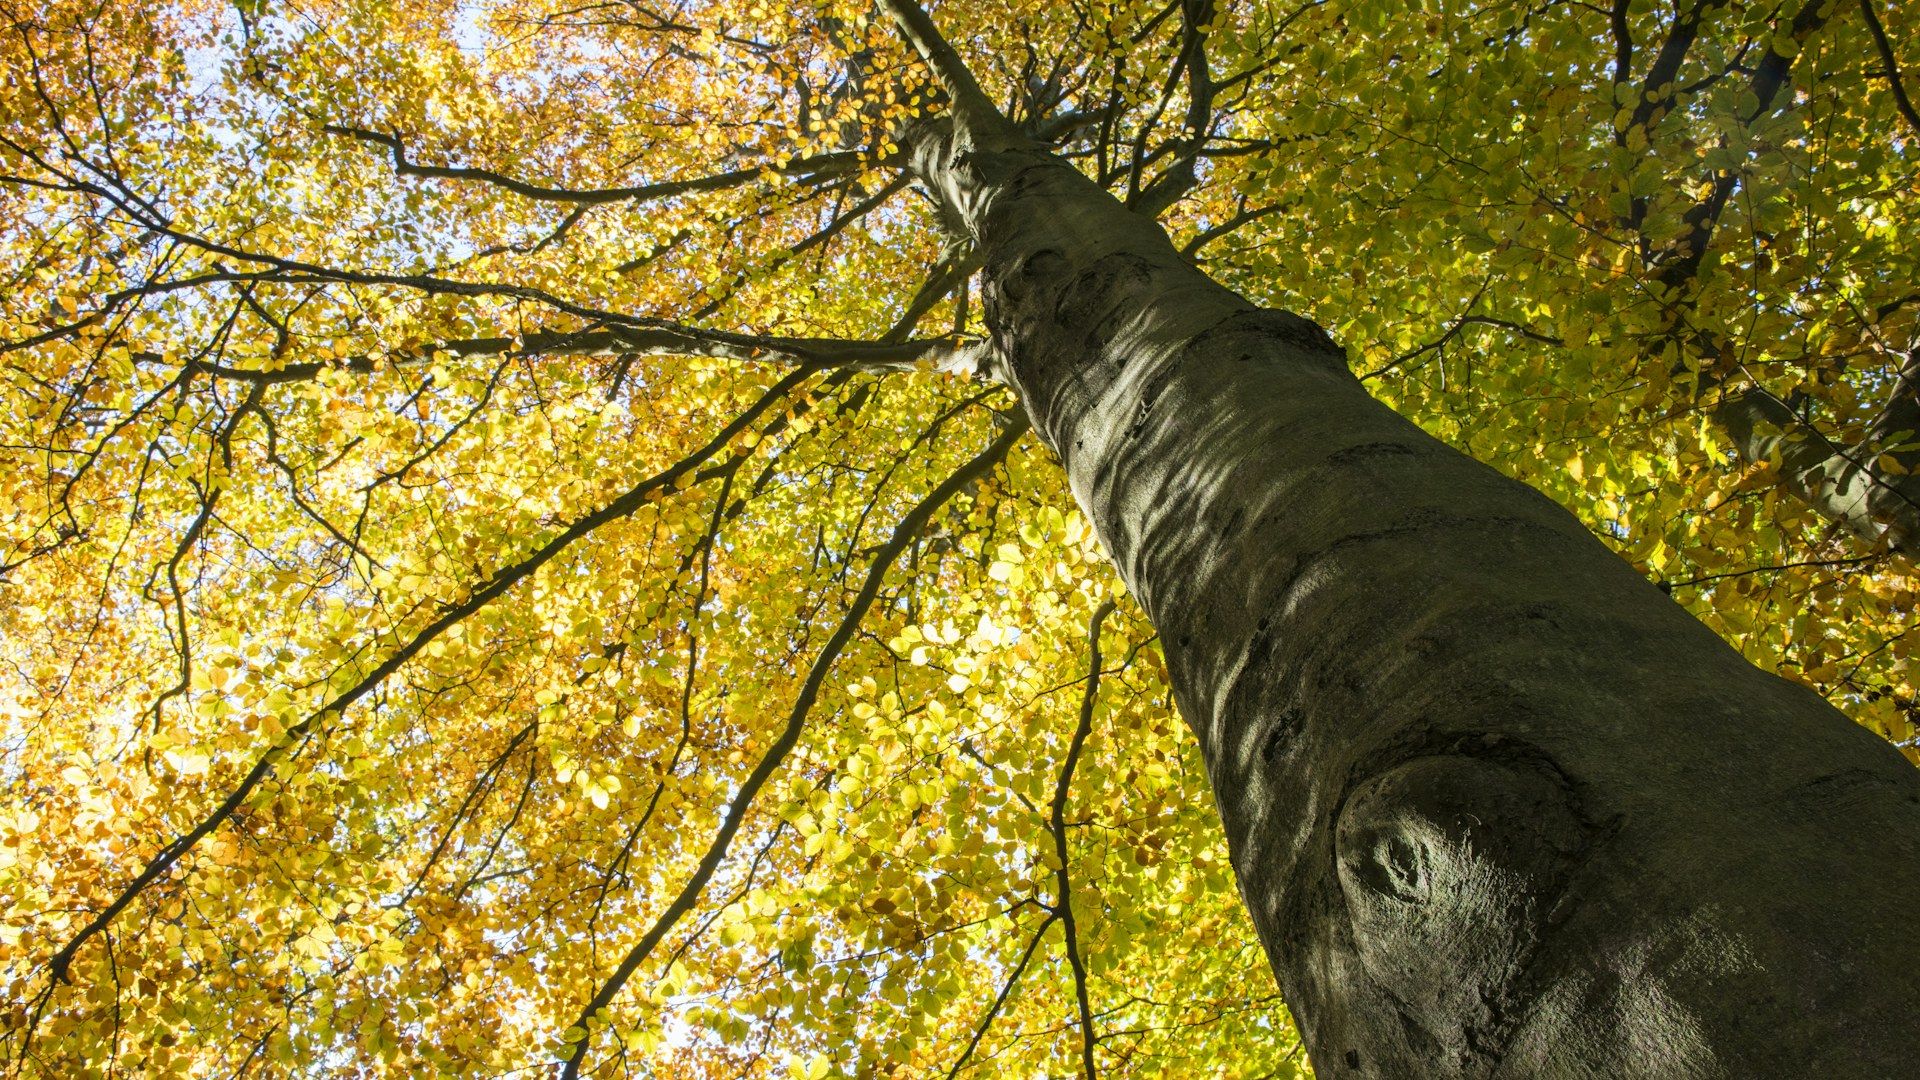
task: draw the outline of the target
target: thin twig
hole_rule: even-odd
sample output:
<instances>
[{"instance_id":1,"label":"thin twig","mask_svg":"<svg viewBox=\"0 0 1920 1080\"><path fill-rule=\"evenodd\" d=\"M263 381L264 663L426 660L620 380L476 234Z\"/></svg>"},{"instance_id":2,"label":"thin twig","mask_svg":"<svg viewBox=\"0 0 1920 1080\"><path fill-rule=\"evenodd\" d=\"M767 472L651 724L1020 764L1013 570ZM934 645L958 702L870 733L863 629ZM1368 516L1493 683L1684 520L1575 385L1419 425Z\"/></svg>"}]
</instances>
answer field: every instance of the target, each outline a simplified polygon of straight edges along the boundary
<instances>
[{"instance_id":1,"label":"thin twig","mask_svg":"<svg viewBox=\"0 0 1920 1080\"><path fill-rule=\"evenodd\" d=\"M1090 1003L1087 974L1078 948L1076 924L1072 908L1068 864L1069 855L1065 827L1065 813L1077 760L1091 729L1101 673L1100 631L1104 620L1116 608L1113 599L1106 599L1094 611L1089 624L1089 673L1077 725L1058 779L1051 806L1050 825L1059 866L1056 872L1058 898L1055 910L1063 923L1068 960L1074 976L1082 1039L1082 1067L1085 1080L1096 1080L1094 1050L1096 1042Z\"/></svg>"}]
</instances>

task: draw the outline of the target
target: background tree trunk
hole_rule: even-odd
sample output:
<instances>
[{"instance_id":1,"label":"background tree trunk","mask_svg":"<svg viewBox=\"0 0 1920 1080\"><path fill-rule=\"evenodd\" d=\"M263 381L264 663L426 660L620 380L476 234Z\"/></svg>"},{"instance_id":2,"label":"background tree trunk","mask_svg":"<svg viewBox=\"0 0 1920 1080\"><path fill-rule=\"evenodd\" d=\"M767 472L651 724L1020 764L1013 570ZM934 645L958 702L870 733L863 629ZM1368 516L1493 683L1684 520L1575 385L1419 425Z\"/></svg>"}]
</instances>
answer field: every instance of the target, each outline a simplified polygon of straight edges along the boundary
<instances>
[{"instance_id":1,"label":"background tree trunk","mask_svg":"<svg viewBox=\"0 0 1920 1080\"><path fill-rule=\"evenodd\" d=\"M1022 401L1065 465L1074 492L1162 637L1180 709L1200 740L1247 905L1321 1077L1920 1077L1920 954L1908 910L1920 892L1920 776L1892 749L1805 689L1755 669L1543 496L1447 448L1366 394L1322 329L1295 314L1259 309L1190 266L1151 220L1130 212L1063 161L1033 148L924 137L917 168L983 254L990 328Z\"/></svg>"},{"instance_id":2,"label":"background tree trunk","mask_svg":"<svg viewBox=\"0 0 1920 1080\"><path fill-rule=\"evenodd\" d=\"M1920 421L1920 356L1915 356L1890 394L1888 408L1868 435L1854 444L1827 438L1796 414L1790 403L1756 388L1727 398L1712 411L1712 418L1725 430L1742 458L1752 463L1775 462L1782 486L1830 521L1865 539L1882 541L1911 558L1920 559L1920 477L1913 470L1920 462L1920 452L1886 449L1911 443Z\"/></svg>"}]
</instances>

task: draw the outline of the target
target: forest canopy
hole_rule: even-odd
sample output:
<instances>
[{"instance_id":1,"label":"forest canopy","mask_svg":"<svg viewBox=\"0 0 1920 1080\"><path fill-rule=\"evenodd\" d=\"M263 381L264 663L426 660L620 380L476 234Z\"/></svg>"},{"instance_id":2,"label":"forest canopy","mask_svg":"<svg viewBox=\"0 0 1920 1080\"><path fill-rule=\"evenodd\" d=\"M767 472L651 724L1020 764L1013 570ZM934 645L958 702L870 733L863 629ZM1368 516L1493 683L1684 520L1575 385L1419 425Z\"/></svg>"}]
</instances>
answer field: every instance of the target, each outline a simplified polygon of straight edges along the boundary
<instances>
[{"instance_id":1,"label":"forest canopy","mask_svg":"<svg viewBox=\"0 0 1920 1080\"><path fill-rule=\"evenodd\" d=\"M1292 1076L1309 1067L1239 899L1199 750L1173 707L1160 640L1123 588L1055 462L989 358L977 259L914 171L905 136L951 104L883 9L856 2L0 0L0 983L0 1052L21 1076L500 1075L564 1068L595 1076ZM1003 114L1165 230L1193 263L1252 302L1311 315L1373 393L1438 438L1551 496L1754 664L1806 685L1920 762L1912 635L1920 528L1920 318L1915 26L1879 2L965 1L928 9Z\"/></svg>"}]
</instances>

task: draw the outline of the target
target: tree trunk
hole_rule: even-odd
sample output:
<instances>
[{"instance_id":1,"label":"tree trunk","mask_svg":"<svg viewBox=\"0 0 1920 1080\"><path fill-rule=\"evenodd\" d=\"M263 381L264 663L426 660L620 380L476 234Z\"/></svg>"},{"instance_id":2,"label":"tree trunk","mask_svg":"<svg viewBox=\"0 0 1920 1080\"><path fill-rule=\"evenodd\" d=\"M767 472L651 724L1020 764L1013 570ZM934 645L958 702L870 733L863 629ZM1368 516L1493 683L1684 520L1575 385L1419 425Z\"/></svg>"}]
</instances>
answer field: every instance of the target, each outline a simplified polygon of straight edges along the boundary
<instances>
[{"instance_id":1,"label":"tree trunk","mask_svg":"<svg viewBox=\"0 0 1920 1080\"><path fill-rule=\"evenodd\" d=\"M1368 396L1324 331L1304 318L1255 306L1185 262L1155 223L1129 211L1060 159L1011 139L983 149L946 134L921 138L916 169L984 256L988 323L1010 380L1164 644L1177 701L1203 750L1245 902L1322 1078L1920 1077L1920 958L1909 910L1920 897L1920 776L1892 749L1803 688L1755 669L1542 495L1449 449Z\"/></svg>"}]
</instances>

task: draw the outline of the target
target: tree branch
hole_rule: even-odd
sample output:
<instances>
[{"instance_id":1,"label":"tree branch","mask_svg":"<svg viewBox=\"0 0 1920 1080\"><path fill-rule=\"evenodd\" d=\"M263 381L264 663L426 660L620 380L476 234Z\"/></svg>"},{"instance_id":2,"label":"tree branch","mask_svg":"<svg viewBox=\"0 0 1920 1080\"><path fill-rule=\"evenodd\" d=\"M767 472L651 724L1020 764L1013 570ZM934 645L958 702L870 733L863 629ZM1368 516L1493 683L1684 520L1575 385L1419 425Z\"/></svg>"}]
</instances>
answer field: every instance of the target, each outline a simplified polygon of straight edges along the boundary
<instances>
[{"instance_id":1,"label":"tree branch","mask_svg":"<svg viewBox=\"0 0 1920 1080\"><path fill-rule=\"evenodd\" d=\"M860 165L857 153L839 152L792 161L785 165L769 164L688 179L606 189L568 189L528 183L495 171L481 168L420 165L407 158L405 141L397 136L343 124L325 124L322 131L388 147L396 172L404 176L479 182L502 188L529 199L584 205L594 205L626 201L641 202L737 187L767 174L816 176L843 173Z\"/></svg>"},{"instance_id":2,"label":"tree branch","mask_svg":"<svg viewBox=\"0 0 1920 1080\"><path fill-rule=\"evenodd\" d=\"M961 132L977 143L999 147L1018 145L1026 141L1018 130L999 110L981 88L972 73L923 8L913 0L882 0L882 4L892 16L902 37L926 62L935 79L950 97L952 113Z\"/></svg>"},{"instance_id":3,"label":"tree branch","mask_svg":"<svg viewBox=\"0 0 1920 1080\"><path fill-rule=\"evenodd\" d=\"M615 326L583 331L537 331L521 335L451 340L416 353L379 357L361 355L330 362L305 362L272 369L241 368L193 359L183 366L193 372L229 380L266 385L313 380L324 370L344 370L359 374L374 374L385 364L400 367L426 366L441 352L463 359L515 356L592 357L676 356L794 364L818 370L845 368L873 373L928 370L974 374L982 343L953 336L894 342L746 334L667 323L648 327ZM162 359L156 353L135 353L135 360L151 363Z\"/></svg>"},{"instance_id":4,"label":"tree branch","mask_svg":"<svg viewBox=\"0 0 1920 1080\"><path fill-rule=\"evenodd\" d=\"M1905 89L1897 61L1886 31L1879 19L1871 0L1860 0L1861 11L1877 50L1885 66L1885 74L1898 110L1912 128L1916 134L1920 134L1920 112L1917 112Z\"/></svg>"},{"instance_id":5,"label":"tree branch","mask_svg":"<svg viewBox=\"0 0 1920 1080\"><path fill-rule=\"evenodd\" d=\"M589 1000L575 1025L581 1032L563 1051L566 1060L561 1080L577 1080L594 1022L675 924L693 909L706 885L717 870L759 791L795 748L824 681L878 595L885 574L942 505L997 464L1028 429L1024 417L946 479L901 519L888 542L877 552L861 588L812 665L782 729L728 804L726 815L699 864L674 899Z\"/></svg>"},{"instance_id":6,"label":"tree branch","mask_svg":"<svg viewBox=\"0 0 1920 1080\"><path fill-rule=\"evenodd\" d=\"M1778 461L1781 485L1828 520L1865 539L1887 542L1909 556L1920 557L1920 479L1903 470L1920 461L1920 457L1890 456L1899 471L1882 468L1883 455L1868 442L1858 446L1840 446L1778 397L1758 386L1726 396L1710 413L1743 458L1752 463ZM1741 182L1739 170L1724 170L1708 179L1706 193L1681 215L1686 230L1663 249L1646 256L1657 281L1674 296L1680 296L1697 275L1723 211ZM1630 126L1650 129L1660 121L1680 66L1703 13L1725 0L1703 0L1679 19L1643 84ZM1739 120L1749 125L1772 109L1788 83L1793 61L1770 47L1755 69L1748 85L1757 105ZM1832 5L1808 0L1782 29L1797 42L1818 31L1831 17ZM1707 358L1719 356L1718 344L1695 333L1680 343ZM1725 376L1706 370L1698 376L1701 394L1724 384ZM1637 200L1629 225L1637 230L1644 224L1645 200ZM1898 409L1907 378L1897 381L1888 409ZM1884 55L1899 96L1905 97L1888 53ZM1871 27L1878 25L1868 0L1861 0Z\"/></svg>"},{"instance_id":7,"label":"tree branch","mask_svg":"<svg viewBox=\"0 0 1920 1080\"><path fill-rule=\"evenodd\" d=\"M1087 973L1079 951L1075 918L1073 914L1068 866L1069 854L1065 829L1065 814L1072 779L1080 753L1090 732L1101 674L1100 632L1105 618L1116 608L1112 599L1106 599L1096 608L1089 622L1089 673L1078 722L1061 769L1051 805L1050 826L1059 865L1056 873L1058 899L1055 909L1063 924L1068 960L1074 976L1082 1039L1082 1067L1085 1080L1096 1080L1094 1050L1096 1043L1090 1004Z\"/></svg>"},{"instance_id":8,"label":"tree branch","mask_svg":"<svg viewBox=\"0 0 1920 1080\"><path fill-rule=\"evenodd\" d=\"M1011 994L1017 981L1024 972L1046 931L1059 916L1050 912L1033 934L999 993L975 1028L967 1045L948 1072L946 1080L954 1080L965 1065Z\"/></svg>"},{"instance_id":9,"label":"tree branch","mask_svg":"<svg viewBox=\"0 0 1920 1080\"><path fill-rule=\"evenodd\" d=\"M1798 414L1787 402L1757 386L1726 398L1710 414L1728 435L1742 459L1755 463L1777 462L1779 483L1825 518L1868 540L1882 541L1911 558L1920 559L1920 476L1913 471L1920 463L1920 453L1876 445L1880 438L1902 440L1895 446L1907 446L1917 439L1912 429L1895 430L1885 416L1904 414L1896 407L1915 390L1904 375L1894 388L1894 400L1878 425L1860 445L1839 444Z\"/></svg>"},{"instance_id":10,"label":"tree branch","mask_svg":"<svg viewBox=\"0 0 1920 1080\"><path fill-rule=\"evenodd\" d=\"M645 479L598 510L583 516L520 562L498 569L463 601L443 605L434 619L355 684L288 729L254 765L223 802L186 833L165 844L149 861L140 874L51 958L48 966L55 982L70 982L68 969L76 953L87 941L107 928L127 906L205 838L229 820L290 750L325 719L340 716L447 630L501 596L575 542L606 523L627 516L646 503L648 495L673 487L722 449L766 411L817 372L804 367L786 376L698 451L660 473Z\"/></svg>"}]
</instances>

